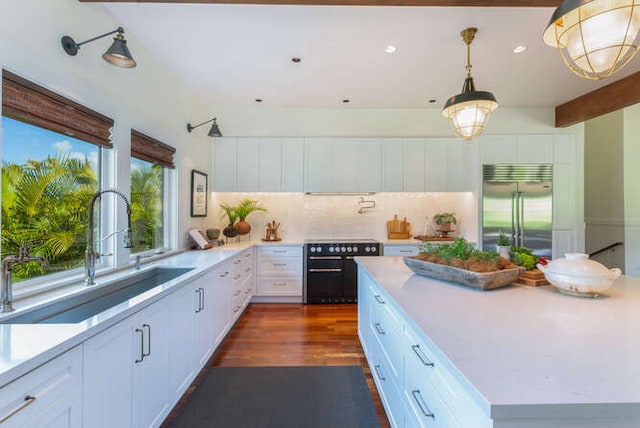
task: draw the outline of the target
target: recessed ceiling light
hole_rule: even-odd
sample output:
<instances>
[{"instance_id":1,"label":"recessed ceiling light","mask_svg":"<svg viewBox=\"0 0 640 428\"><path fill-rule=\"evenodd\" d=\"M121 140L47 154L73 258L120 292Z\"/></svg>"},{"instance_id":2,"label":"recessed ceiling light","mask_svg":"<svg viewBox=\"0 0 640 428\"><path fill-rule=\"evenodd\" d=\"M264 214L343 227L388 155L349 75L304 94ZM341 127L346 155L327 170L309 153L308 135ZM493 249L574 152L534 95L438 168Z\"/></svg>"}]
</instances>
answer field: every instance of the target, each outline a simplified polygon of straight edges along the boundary
<instances>
[{"instance_id":1,"label":"recessed ceiling light","mask_svg":"<svg viewBox=\"0 0 640 428\"><path fill-rule=\"evenodd\" d=\"M388 53L393 53L398 49L393 45L388 45L387 47L386 45L385 52Z\"/></svg>"},{"instance_id":2,"label":"recessed ceiling light","mask_svg":"<svg viewBox=\"0 0 640 428\"><path fill-rule=\"evenodd\" d=\"M350 102L350 100L348 99L344 99L343 98L342 103L346 103L345 104Z\"/></svg>"},{"instance_id":3,"label":"recessed ceiling light","mask_svg":"<svg viewBox=\"0 0 640 428\"><path fill-rule=\"evenodd\" d=\"M525 45L518 45L520 46L516 46L513 50L514 53L521 53L527 50L527 46Z\"/></svg>"},{"instance_id":4,"label":"recessed ceiling light","mask_svg":"<svg viewBox=\"0 0 640 428\"><path fill-rule=\"evenodd\" d=\"M299 63L301 62L301 58L299 57L293 57L292 56L291 61L295 63Z\"/></svg>"},{"instance_id":5,"label":"recessed ceiling light","mask_svg":"<svg viewBox=\"0 0 640 428\"><path fill-rule=\"evenodd\" d=\"M435 103L436 101L436 99L430 99L429 98L428 103Z\"/></svg>"},{"instance_id":6,"label":"recessed ceiling light","mask_svg":"<svg viewBox=\"0 0 640 428\"><path fill-rule=\"evenodd\" d=\"M261 103L263 100L259 98L256 98L255 101L257 103Z\"/></svg>"}]
</instances>

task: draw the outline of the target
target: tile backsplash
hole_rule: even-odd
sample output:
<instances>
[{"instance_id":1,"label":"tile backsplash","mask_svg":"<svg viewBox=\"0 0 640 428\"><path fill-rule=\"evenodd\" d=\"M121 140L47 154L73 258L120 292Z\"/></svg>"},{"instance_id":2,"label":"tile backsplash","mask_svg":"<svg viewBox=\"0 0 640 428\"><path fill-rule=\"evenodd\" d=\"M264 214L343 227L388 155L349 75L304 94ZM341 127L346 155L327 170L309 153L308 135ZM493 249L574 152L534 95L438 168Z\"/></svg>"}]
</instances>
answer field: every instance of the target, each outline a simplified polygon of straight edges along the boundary
<instances>
[{"instance_id":1,"label":"tile backsplash","mask_svg":"<svg viewBox=\"0 0 640 428\"><path fill-rule=\"evenodd\" d=\"M459 221L453 236L461 236L472 242L478 242L478 205L477 194L471 192L433 193L377 193L369 195L336 195L293 193L234 193L212 193L210 203L210 214L206 223L209 228L216 227L222 229L226 224L226 217L219 205L224 204L236 205L240 200L247 198L258 201L260 206L267 208L267 212L256 211L247 216L247 221L252 225L251 240L257 241L264 237L266 224L272 220L280 222L280 235L284 240L299 241L306 239L345 238L371 238L384 241L387 237L386 222L397 214L399 219L406 219L411 225L413 235L427 234L432 236L434 224L432 219L434 214L445 211L454 211Z\"/></svg>"}]
</instances>

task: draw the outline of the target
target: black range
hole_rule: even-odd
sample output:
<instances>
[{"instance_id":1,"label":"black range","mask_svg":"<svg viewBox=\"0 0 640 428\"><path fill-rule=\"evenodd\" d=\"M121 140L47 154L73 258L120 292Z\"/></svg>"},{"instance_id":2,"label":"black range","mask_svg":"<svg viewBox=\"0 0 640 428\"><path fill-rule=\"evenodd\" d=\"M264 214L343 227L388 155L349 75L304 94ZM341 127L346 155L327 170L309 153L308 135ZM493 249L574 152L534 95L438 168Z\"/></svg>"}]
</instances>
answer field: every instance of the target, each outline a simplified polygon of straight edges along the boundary
<instances>
[{"instance_id":1,"label":"black range","mask_svg":"<svg viewBox=\"0 0 640 428\"><path fill-rule=\"evenodd\" d=\"M304 278L303 299L304 303L357 303L357 267L353 257L372 256L379 256L381 252L379 242L372 239L354 239L317 239L305 241L304 250Z\"/></svg>"}]
</instances>

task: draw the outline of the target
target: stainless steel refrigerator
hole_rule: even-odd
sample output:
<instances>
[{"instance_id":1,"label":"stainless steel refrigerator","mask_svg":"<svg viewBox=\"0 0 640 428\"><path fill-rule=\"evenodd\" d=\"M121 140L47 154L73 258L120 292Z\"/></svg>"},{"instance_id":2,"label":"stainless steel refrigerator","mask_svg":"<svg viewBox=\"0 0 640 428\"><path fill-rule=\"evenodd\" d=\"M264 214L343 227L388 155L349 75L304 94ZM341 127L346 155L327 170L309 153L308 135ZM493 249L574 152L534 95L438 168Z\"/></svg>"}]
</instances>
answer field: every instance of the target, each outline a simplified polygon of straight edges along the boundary
<instances>
[{"instance_id":1,"label":"stainless steel refrigerator","mask_svg":"<svg viewBox=\"0 0 640 428\"><path fill-rule=\"evenodd\" d=\"M497 164L483 166L482 223L482 244L484 250L494 250L498 236L501 231L511 238L512 245L529 247L535 254L551 258L552 254L552 164Z\"/></svg>"}]
</instances>

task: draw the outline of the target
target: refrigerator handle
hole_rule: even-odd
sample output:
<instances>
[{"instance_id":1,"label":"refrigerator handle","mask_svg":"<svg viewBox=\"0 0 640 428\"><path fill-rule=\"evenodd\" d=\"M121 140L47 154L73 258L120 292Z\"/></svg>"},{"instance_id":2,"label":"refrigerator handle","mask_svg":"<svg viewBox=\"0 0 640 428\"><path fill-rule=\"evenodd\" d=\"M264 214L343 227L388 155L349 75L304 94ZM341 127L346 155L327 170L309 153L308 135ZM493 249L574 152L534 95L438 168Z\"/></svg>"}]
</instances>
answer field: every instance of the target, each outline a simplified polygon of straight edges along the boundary
<instances>
[{"instance_id":1,"label":"refrigerator handle","mask_svg":"<svg viewBox=\"0 0 640 428\"><path fill-rule=\"evenodd\" d=\"M516 227L517 223L517 202L516 198L517 194L516 192L512 192L511 203L511 239L512 245L518 246L516 241L517 237L517 231Z\"/></svg>"},{"instance_id":2,"label":"refrigerator handle","mask_svg":"<svg viewBox=\"0 0 640 428\"><path fill-rule=\"evenodd\" d=\"M523 246L524 244L524 238L525 240L524 233L525 230L524 225L524 202L525 198L524 196L524 192L519 192L519 200L520 204L519 213L520 214L519 221L520 233L519 231L520 239L520 245L518 246Z\"/></svg>"}]
</instances>

